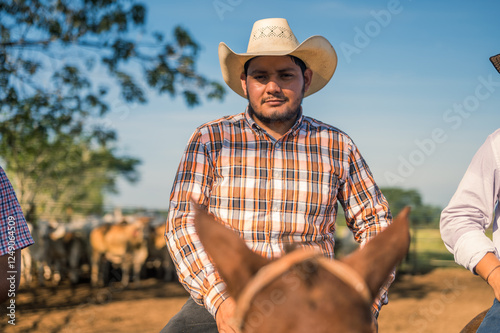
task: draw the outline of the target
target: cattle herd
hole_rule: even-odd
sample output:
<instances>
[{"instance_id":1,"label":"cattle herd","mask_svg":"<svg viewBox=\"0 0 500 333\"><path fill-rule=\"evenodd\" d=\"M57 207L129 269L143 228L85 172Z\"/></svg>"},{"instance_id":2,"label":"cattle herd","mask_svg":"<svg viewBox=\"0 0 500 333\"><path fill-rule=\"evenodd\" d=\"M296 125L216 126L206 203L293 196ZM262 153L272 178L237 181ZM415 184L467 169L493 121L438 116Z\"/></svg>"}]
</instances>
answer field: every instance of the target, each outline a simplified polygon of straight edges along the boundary
<instances>
[{"instance_id":1,"label":"cattle herd","mask_svg":"<svg viewBox=\"0 0 500 333\"><path fill-rule=\"evenodd\" d=\"M108 214L102 218L87 218L69 223L62 223L54 221L40 221L36 227L29 226L35 241L34 245L22 250L22 273L21 284L30 287L48 285L58 285L64 280L68 280L72 284L89 283L94 287L105 286L114 281L120 281L126 287L130 281L139 282L143 278L154 277L169 281L175 280L175 270L166 247L164 236L166 219L152 215L122 215L119 211L112 214Z\"/></svg>"}]
</instances>

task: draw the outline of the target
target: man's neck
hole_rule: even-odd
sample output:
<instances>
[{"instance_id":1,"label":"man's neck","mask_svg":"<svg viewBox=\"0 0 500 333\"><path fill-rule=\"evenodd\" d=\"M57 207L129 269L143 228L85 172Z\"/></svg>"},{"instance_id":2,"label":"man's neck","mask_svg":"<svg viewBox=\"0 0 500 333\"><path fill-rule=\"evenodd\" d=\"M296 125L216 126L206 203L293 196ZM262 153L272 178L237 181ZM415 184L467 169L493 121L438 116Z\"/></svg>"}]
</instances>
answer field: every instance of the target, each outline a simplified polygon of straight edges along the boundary
<instances>
[{"instance_id":1,"label":"man's neck","mask_svg":"<svg viewBox=\"0 0 500 333\"><path fill-rule=\"evenodd\" d=\"M276 140L278 140L286 134L295 124L302 113L301 109L297 112L295 117L291 119L280 121L267 121L260 119L254 113L250 108L250 115L257 125L263 129L271 136Z\"/></svg>"},{"instance_id":2,"label":"man's neck","mask_svg":"<svg viewBox=\"0 0 500 333\"><path fill-rule=\"evenodd\" d=\"M290 130L295 123L297 119L298 118L284 122L278 122L266 123L261 121L255 117L253 117L254 121L262 128L271 136L276 140L278 140Z\"/></svg>"}]
</instances>

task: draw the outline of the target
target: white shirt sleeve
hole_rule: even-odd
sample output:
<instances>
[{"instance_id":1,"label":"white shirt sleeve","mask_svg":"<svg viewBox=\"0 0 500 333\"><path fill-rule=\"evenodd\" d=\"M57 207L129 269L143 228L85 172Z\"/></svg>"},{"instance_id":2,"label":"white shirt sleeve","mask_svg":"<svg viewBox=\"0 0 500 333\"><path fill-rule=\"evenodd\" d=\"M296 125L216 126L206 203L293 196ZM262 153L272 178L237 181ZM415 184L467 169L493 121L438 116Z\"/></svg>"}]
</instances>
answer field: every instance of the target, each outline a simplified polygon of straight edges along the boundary
<instances>
[{"instance_id":1,"label":"white shirt sleeve","mask_svg":"<svg viewBox=\"0 0 500 333\"><path fill-rule=\"evenodd\" d=\"M494 231L498 229L498 213L494 221L494 212L497 207L500 189L500 130L498 130L488 137L486 141L476 153L448 206L444 209L441 215L440 226L441 236L448 250L453 253L456 262L475 273L474 268L487 252L493 252L498 256L498 246L495 246L494 242L485 235L485 231L491 224L495 222Z\"/></svg>"}]
</instances>

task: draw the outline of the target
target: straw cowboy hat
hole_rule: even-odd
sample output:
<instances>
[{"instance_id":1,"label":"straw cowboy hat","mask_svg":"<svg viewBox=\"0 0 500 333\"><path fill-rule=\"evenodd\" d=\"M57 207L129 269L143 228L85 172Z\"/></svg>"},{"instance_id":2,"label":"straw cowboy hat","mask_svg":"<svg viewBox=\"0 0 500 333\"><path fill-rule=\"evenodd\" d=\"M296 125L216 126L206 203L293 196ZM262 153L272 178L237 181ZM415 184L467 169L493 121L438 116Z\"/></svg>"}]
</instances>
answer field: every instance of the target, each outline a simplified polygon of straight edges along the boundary
<instances>
[{"instance_id":1,"label":"straw cowboy hat","mask_svg":"<svg viewBox=\"0 0 500 333\"><path fill-rule=\"evenodd\" d=\"M337 56L334 49L327 39L321 36L313 36L307 39L300 44L290 28L286 19L278 18L271 18L257 21L254 23L246 53L238 54L234 52L222 41L219 45L219 59L224 80L231 89L244 98L245 94L241 85L240 77L244 70L244 64L250 59L259 56L275 56L292 55L302 60L313 73L311 85L306 93L305 91L304 97L308 96L322 89L330 80L336 68L337 62Z\"/></svg>"}]
</instances>

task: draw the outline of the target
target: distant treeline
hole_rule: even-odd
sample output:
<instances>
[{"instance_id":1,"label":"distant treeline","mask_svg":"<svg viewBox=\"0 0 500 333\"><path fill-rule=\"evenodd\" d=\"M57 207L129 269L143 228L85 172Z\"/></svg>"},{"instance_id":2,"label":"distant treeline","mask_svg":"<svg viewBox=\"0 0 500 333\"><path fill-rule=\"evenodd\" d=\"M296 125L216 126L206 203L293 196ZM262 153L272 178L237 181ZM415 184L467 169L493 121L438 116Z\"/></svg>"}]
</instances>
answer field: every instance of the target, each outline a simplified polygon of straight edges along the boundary
<instances>
[{"instance_id":1,"label":"distant treeline","mask_svg":"<svg viewBox=\"0 0 500 333\"><path fill-rule=\"evenodd\" d=\"M390 188L381 188L381 190L388 201L391 210L394 216L404 207L408 205L412 207L410 219L413 226L438 227L441 212L443 208L438 206L426 204L423 203L420 193L414 189L405 189L392 187Z\"/></svg>"}]
</instances>

